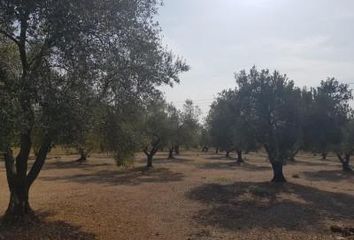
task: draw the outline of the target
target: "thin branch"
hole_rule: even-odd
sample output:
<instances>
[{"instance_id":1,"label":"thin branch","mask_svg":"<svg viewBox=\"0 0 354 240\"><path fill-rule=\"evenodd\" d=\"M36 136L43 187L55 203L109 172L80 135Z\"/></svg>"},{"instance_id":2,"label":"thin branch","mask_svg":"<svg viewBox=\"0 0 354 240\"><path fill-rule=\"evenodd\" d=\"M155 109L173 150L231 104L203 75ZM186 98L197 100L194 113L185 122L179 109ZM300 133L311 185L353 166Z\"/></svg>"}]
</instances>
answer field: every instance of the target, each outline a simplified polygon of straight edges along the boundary
<instances>
[{"instance_id":1,"label":"thin branch","mask_svg":"<svg viewBox=\"0 0 354 240\"><path fill-rule=\"evenodd\" d=\"M17 46L19 46L19 42L17 38L11 34L5 31L1 30L0 29L0 34L1 34L13 41Z\"/></svg>"}]
</instances>

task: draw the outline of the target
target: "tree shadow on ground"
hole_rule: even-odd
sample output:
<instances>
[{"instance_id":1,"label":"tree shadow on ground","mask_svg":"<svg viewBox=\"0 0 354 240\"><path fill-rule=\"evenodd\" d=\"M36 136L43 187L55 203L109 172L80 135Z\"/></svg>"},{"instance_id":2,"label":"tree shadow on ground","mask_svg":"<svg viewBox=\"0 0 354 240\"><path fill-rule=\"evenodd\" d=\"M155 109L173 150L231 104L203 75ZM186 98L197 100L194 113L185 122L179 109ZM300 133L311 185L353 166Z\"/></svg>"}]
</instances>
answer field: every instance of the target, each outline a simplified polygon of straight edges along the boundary
<instances>
[{"instance_id":1,"label":"tree shadow on ground","mask_svg":"<svg viewBox=\"0 0 354 240\"><path fill-rule=\"evenodd\" d=\"M177 163L177 164L181 163L185 164L185 163L189 164L187 163L192 163L193 161L192 159L186 158L179 155L180 156L176 156L172 159L169 159L165 157L156 157L153 161L153 163L159 164L160 163Z\"/></svg>"},{"instance_id":2,"label":"tree shadow on ground","mask_svg":"<svg viewBox=\"0 0 354 240\"><path fill-rule=\"evenodd\" d=\"M48 170L51 169L72 169L89 168L100 167L109 166L112 164L104 163L95 163L85 162L81 163L76 161L50 161L45 164L44 168Z\"/></svg>"},{"instance_id":3,"label":"tree shadow on ground","mask_svg":"<svg viewBox=\"0 0 354 240\"><path fill-rule=\"evenodd\" d=\"M346 194L328 192L301 185L288 183L289 184L279 185L268 183L239 182L227 185L221 184L206 184L198 187L187 193L187 197L205 204L206 209L199 211L195 217L196 221L205 226L221 227L233 231L238 231L241 229L247 229L260 228L264 229L281 228L288 230L308 231L317 232L328 231L329 226L324 226L323 220L327 219L336 220L351 219L354 215L354 196Z\"/></svg>"},{"instance_id":4,"label":"tree shadow on ground","mask_svg":"<svg viewBox=\"0 0 354 240\"><path fill-rule=\"evenodd\" d=\"M144 167L137 168L118 170L111 170L91 171L86 174L78 174L66 176L52 176L40 177L41 180L52 181L60 181L75 182L85 184L97 183L97 184L120 185L137 185L145 183L160 183L181 181L185 176L181 173L172 172L168 169L164 168L156 168L148 169Z\"/></svg>"},{"instance_id":5,"label":"tree shadow on ground","mask_svg":"<svg viewBox=\"0 0 354 240\"><path fill-rule=\"evenodd\" d=\"M325 162L327 161L310 160L312 159L306 160L297 159L294 161L287 161L286 165L295 165L312 166L335 166L336 162L329 161Z\"/></svg>"},{"instance_id":6,"label":"tree shadow on ground","mask_svg":"<svg viewBox=\"0 0 354 240\"><path fill-rule=\"evenodd\" d=\"M204 155L205 159L210 160L234 160L234 157L230 156L231 157L226 157L225 154L223 154L217 155L214 154L210 155Z\"/></svg>"},{"instance_id":7,"label":"tree shadow on ground","mask_svg":"<svg viewBox=\"0 0 354 240\"><path fill-rule=\"evenodd\" d=\"M236 159L235 161L221 161L213 162L201 163L197 163L198 167L202 169L215 169L228 170L232 170L236 167L239 167L240 165L236 163Z\"/></svg>"},{"instance_id":8,"label":"tree shadow on ground","mask_svg":"<svg viewBox=\"0 0 354 240\"><path fill-rule=\"evenodd\" d=\"M64 221L48 221L47 218L50 214L47 212L36 213L36 218L25 222L20 225L16 226L0 225L0 239L13 240L38 240L42 239L59 240L93 240L97 239L95 234L86 232L82 230L80 226L76 226L71 224Z\"/></svg>"},{"instance_id":9,"label":"tree shadow on ground","mask_svg":"<svg viewBox=\"0 0 354 240\"><path fill-rule=\"evenodd\" d=\"M354 184L354 172L345 172L341 170L328 170L326 171L304 172L301 174L304 175L306 179L313 181L328 181L337 182L345 180L352 180Z\"/></svg>"},{"instance_id":10,"label":"tree shadow on ground","mask_svg":"<svg viewBox=\"0 0 354 240\"><path fill-rule=\"evenodd\" d=\"M268 166L253 164L249 162L245 162L241 164L241 165L244 170L251 171L263 171L270 170L272 169L270 165L271 164L267 162L269 165Z\"/></svg>"},{"instance_id":11,"label":"tree shadow on ground","mask_svg":"<svg viewBox=\"0 0 354 240\"><path fill-rule=\"evenodd\" d=\"M254 164L247 162L241 163L237 163L237 161L238 160L234 159L231 161L224 161L210 162L203 164L200 165L200 168L203 169L214 169L229 170L233 170L237 168L240 169L248 171L262 171L269 170L272 168L269 166L265 166Z\"/></svg>"}]
</instances>

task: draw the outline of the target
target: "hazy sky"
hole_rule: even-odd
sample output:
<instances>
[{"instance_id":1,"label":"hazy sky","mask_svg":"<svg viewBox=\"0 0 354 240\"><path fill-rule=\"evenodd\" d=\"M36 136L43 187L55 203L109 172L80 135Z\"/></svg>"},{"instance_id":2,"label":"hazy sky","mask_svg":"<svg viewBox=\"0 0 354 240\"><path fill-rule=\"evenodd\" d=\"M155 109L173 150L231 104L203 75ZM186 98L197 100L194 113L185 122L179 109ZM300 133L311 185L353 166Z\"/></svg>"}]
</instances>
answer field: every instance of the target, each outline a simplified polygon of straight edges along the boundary
<instances>
[{"instance_id":1,"label":"hazy sky","mask_svg":"<svg viewBox=\"0 0 354 240\"><path fill-rule=\"evenodd\" d=\"M354 82L354 0L165 0L165 4L160 10L159 20L163 30L164 40L175 53L184 57L191 66L191 70L181 76L181 85L176 85L173 89L163 88L168 100L180 106L186 98L191 98L201 107L205 115L211 102L220 90L235 87L233 73L256 65L260 68L276 69L286 74L295 81L298 86L316 86L322 80L329 76L333 76L343 82Z\"/></svg>"}]
</instances>

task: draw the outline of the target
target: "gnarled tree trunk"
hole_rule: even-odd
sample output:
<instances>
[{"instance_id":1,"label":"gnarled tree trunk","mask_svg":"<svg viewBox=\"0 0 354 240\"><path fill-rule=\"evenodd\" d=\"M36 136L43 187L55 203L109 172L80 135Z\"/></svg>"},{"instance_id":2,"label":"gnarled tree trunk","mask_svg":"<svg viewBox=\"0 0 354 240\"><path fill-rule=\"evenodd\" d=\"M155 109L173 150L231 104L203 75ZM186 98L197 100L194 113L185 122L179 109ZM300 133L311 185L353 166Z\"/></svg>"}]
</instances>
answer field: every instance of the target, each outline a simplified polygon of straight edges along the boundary
<instances>
[{"instance_id":1,"label":"gnarled tree trunk","mask_svg":"<svg viewBox=\"0 0 354 240\"><path fill-rule=\"evenodd\" d=\"M216 147L215 153L218 154L219 152L219 147Z\"/></svg>"},{"instance_id":2,"label":"gnarled tree trunk","mask_svg":"<svg viewBox=\"0 0 354 240\"><path fill-rule=\"evenodd\" d=\"M207 146L203 146L202 151L203 152L208 152L209 151L209 147Z\"/></svg>"},{"instance_id":3,"label":"gnarled tree trunk","mask_svg":"<svg viewBox=\"0 0 354 240\"><path fill-rule=\"evenodd\" d=\"M27 186L13 186L10 190L10 201L7 209L5 215L5 220L7 219L11 222L20 220L20 218L24 217L29 214L33 212L29 204L29 187Z\"/></svg>"},{"instance_id":4,"label":"gnarled tree trunk","mask_svg":"<svg viewBox=\"0 0 354 240\"><path fill-rule=\"evenodd\" d=\"M44 164L47 155L50 149L51 143L50 138L45 137L39 150L35 161L30 171L27 174L27 167L31 146L31 142L30 131L21 135L20 151L15 161L10 147L5 154L5 161L7 180L10 192L10 201L4 217L4 221L12 224L23 220L27 216L33 213L29 203L29 192L31 186L38 176Z\"/></svg>"},{"instance_id":5,"label":"gnarled tree trunk","mask_svg":"<svg viewBox=\"0 0 354 240\"><path fill-rule=\"evenodd\" d=\"M326 160L327 158L328 153L327 152L323 152L321 153L322 159L322 160Z\"/></svg>"},{"instance_id":6,"label":"gnarled tree trunk","mask_svg":"<svg viewBox=\"0 0 354 240\"><path fill-rule=\"evenodd\" d=\"M168 159L174 159L173 152L174 152L174 148L172 147L173 148L169 148L169 152Z\"/></svg>"},{"instance_id":7,"label":"gnarled tree trunk","mask_svg":"<svg viewBox=\"0 0 354 240\"><path fill-rule=\"evenodd\" d=\"M160 140L159 138L158 140L154 142L150 150L151 151L148 151L148 147L147 146L144 150L144 152L147 157L147 163L146 167L148 168L152 168L153 167L153 163L152 165L154 155L158 152Z\"/></svg>"},{"instance_id":8,"label":"gnarled tree trunk","mask_svg":"<svg viewBox=\"0 0 354 240\"><path fill-rule=\"evenodd\" d=\"M76 161L80 163L85 162L87 162L87 160L89 156L89 151L87 151L83 148L80 147L79 150L80 158L77 160Z\"/></svg>"},{"instance_id":9,"label":"gnarled tree trunk","mask_svg":"<svg viewBox=\"0 0 354 240\"><path fill-rule=\"evenodd\" d=\"M350 165L350 160L351 154L349 153L344 154L344 156L340 155L342 154L337 153L337 156L342 164L342 168L344 172L352 172L353 170Z\"/></svg>"},{"instance_id":10,"label":"gnarled tree trunk","mask_svg":"<svg viewBox=\"0 0 354 240\"><path fill-rule=\"evenodd\" d=\"M244 161L242 155L242 151L240 150L235 151L237 152L237 163L244 163Z\"/></svg>"},{"instance_id":11,"label":"gnarled tree trunk","mask_svg":"<svg viewBox=\"0 0 354 240\"><path fill-rule=\"evenodd\" d=\"M273 180L272 178L271 182L278 183L285 183L286 181L286 180L283 173L283 163L281 162L272 162L271 165L272 165L273 173Z\"/></svg>"},{"instance_id":12,"label":"gnarled tree trunk","mask_svg":"<svg viewBox=\"0 0 354 240\"><path fill-rule=\"evenodd\" d=\"M147 157L147 168L152 168L153 167L152 163L153 159L153 155L149 154Z\"/></svg>"},{"instance_id":13,"label":"gnarled tree trunk","mask_svg":"<svg viewBox=\"0 0 354 240\"><path fill-rule=\"evenodd\" d=\"M231 157L230 156L230 151L227 150L225 156L227 158Z\"/></svg>"}]
</instances>

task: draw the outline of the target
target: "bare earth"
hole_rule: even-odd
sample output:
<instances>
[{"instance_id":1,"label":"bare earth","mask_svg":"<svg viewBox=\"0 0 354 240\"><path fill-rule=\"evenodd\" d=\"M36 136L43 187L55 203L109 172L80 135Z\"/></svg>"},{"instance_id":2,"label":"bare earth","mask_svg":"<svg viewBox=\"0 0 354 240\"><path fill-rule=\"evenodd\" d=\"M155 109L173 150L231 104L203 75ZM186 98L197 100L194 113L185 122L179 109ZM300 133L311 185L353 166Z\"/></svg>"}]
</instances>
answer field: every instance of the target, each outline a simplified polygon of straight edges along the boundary
<instances>
[{"instance_id":1,"label":"bare earth","mask_svg":"<svg viewBox=\"0 0 354 240\"><path fill-rule=\"evenodd\" d=\"M222 156L209 153L187 152L173 160L165 160L166 153L159 154L154 162L154 169L147 171L143 167L145 163L142 155L138 157L133 169L118 169L112 159L105 155L93 155L87 164L73 163L77 156L51 155L43 171L31 191L31 206L42 219L41 223L25 226L17 230L0 228L0 240L81 239L111 239L116 240L175 239L179 240L210 239L267 239L271 240L302 239L351 239L332 234L329 228L333 225L354 227L354 175L343 174L337 160L333 156L326 161L321 161L319 156L300 154L296 163L290 163L284 168L288 183L284 185L273 185L267 182L271 179L272 173L264 153L246 155L246 164L240 166L235 164L233 159L226 159ZM6 210L9 197L3 165L0 169L0 208L2 212Z\"/></svg>"}]
</instances>

